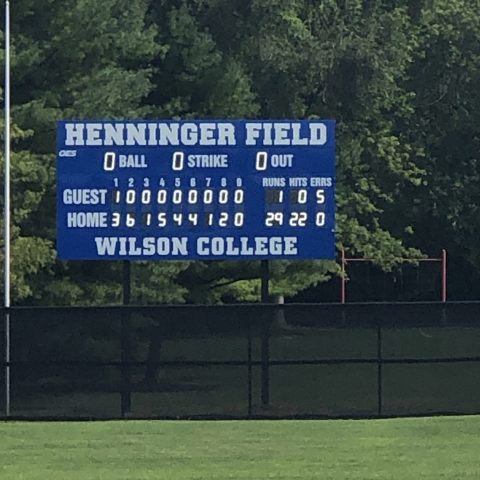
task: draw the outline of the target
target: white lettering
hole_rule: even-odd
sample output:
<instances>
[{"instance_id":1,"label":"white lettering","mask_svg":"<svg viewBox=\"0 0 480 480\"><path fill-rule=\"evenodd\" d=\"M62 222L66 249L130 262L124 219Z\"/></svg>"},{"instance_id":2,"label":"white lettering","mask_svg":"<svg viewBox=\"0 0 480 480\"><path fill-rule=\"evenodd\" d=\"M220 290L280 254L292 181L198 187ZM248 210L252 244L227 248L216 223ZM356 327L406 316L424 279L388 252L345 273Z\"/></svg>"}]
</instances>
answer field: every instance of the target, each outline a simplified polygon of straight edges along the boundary
<instances>
[{"instance_id":1,"label":"white lettering","mask_svg":"<svg viewBox=\"0 0 480 480\"><path fill-rule=\"evenodd\" d=\"M127 136L126 145L146 145L146 124L126 124Z\"/></svg>"},{"instance_id":2,"label":"white lettering","mask_svg":"<svg viewBox=\"0 0 480 480\"><path fill-rule=\"evenodd\" d=\"M191 122L104 122L93 122L65 123L65 148L76 146L148 146L196 146L224 146L237 144L235 124L228 122ZM244 122L245 146L290 146L325 145L327 141L327 125L321 122L267 122L250 121Z\"/></svg>"},{"instance_id":3,"label":"white lettering","mask_svg":"<svg viewBox=\"0 0 480 480\"><path fill-rule=\"evenodd\" d=\"M103 256L107 255L111 256L115 255L116 247L118 241L118 237L95 237L95 241L98 255Z\"/></svg>"},{"instance_id":4,"label":"white lettering","mask_svg":"<svg viewBox=\"0 0 480 480\"><path fill-rule=\"evenodd\" d=\"M284 255L296 255L298 254L297 243L297 237L284 237L284 244L285 242L284 248L284 252L283 250Z\"/></svg>"},{"instance_id":5,"label":"white lettering","mask_svg":"<svg viewBox=\"0 0 480 480\"><path fill-rule=\"evenodd\" d=\"M218 145L236 145L235 130L235 126L230 123L220 123L217 125L218 131Z\"/></svg>"},{"instance_id":6,"label":"white lettering","mask_svg":"<svg viewBox=\"0 0 480 480\"><path fill-rule=\"evenodd\" d=\"M201 123L200 126L200 145L216 145L216 141L214 137L216 125L215 123Z\"/></svg>"},{"instance_id":7,"label":"white lettering","mask_svg":"<svg viewBox=\"0 0 480 480\"><path fill-rule=\"evenodd\" d=\"M68 212L67 217L67 228L103 228L108 226L107 219L107 212Z\"/></svg>"},{"instance_id":8,"label":"white lettering","mask_svg":"<svg viewBox=\"0 0 480 480\"><path fill-rule=\"evenodd\" d=\"M147 237L143 239L143 255L146 255L151 256L155 255L155 238L151 237Z\"/></svg>"},{"instance_id":9,"label":"white lettering","mask_svg":"<svg viewBox=\"0 0 480 480\"><path fill-rule=\"evenodd\" d=\"M174 146L179 145L179 124L177 123L165 124L167 123L160 123L159 126L160 134L160 138L158 144L163 146L174 145Z\"/></svg>"},{"instance_id":10,"label":"white lettering","mask_svg":"<svg viewBox=\"0 0 480 480\"><path fill-rule=\"evenodd\" d=\"M198 141L198 129L196 124L190 123L186 123L181 126L181 140L183 145L196 145Z\"/></svg>"},{"instance_id":11,"label":"white lettering","mask_svg":"<svg viewBox=\"0 0 480 480\"><path fill-rule=\"evenodd\" d=\"M302 138L300 132L301 128L301 124L297 123L292 123L292 130L293 132L291 144L300 146L301 145L308 145L308 140L306 137Z\"/></svg>"},{"instance_id":12,"label":"white lettering","mask_svg":"<svg viewBox=\"0 0 480 480\"><path fill-rule=\"evenodd\" d=\"M105 136L104 141L104 145L110 146L115 145L124 146L124 138L123 134L125 126L124 123L111 124L109 123L104 125Z\"/></svg>"},{"instance_id":13,"label":"white lettering","mask_svg":"<svg viewBox=\"0 0 480 480\"><path fill-rule=\"evenodd\" d=\"M157 124L153 123L149 123L148 126L148 145L151 146L155 146L159 144L157 137Z\"/></svg>"},{"instance_id":14,"label":"white lettering","mask_svg":"<svg viewBox=\"0 0 480 480\"><path fill-rule=\"evenodd\" d=\"M89 123L86 125L87 133L87 145L97 146L101 146L102 144L102 140L100 136L102 128L102 124L100 123Z\"/></svg>"},{"instance_id":15,"label":"white lettering","mask_svg":"<svg viewBox=\"0 0 480 480\"><path fill-rule=\"evenodd\" d=\"M106 204L106 197L108 190L106 189L65 189L63 192L63 203L66 205L91 205Z\"/></svg>"},{"instance_id":16,"label":"white lettering","mask_svg":"<svg viewBox=\"0 0 480 480\"><path fill-rule=\"evenodd\" d=\"M260 123L247 123L246 126L246 139L245 144L248 145L256 145L257 143L257 139L259 138L261 129L262 129L262 124Z\"/></svg>"},{"instance_id":17,"label":"white lettering","mask_svg":"<svg viewBox=\"0 0 480 480\"><path fill-rule=\"evenodd\" d=\"M250 238L241 236L238 240L234 237L199 237L197 240L197 254L203 256L255 256L262 257L270 255L294 256L298 254L297 245L297 237L256 237Z\"/></svg>"},{"instance_id":18,"label":"white lettering","mask_svg":"<svg viewBox=\"0 0 480 480\"><path fill-rule=\"evenodd\" d=\"M282 124L284 123L278 123L274 125L275 135L275 145L290 145L289 133L290 131L290 124L288 123Z\"/></svg>"},{"instance_id":19,"label":"white lettering","mask_svg":"<svg viewBox=\"0 0 480 480\"><path fill-rule=\"evenodd\" d=\"M68 146L76 146L74 145L83 146L84 144L84 131L85 125L82 123L75 123L77 124L70 123L65 124L66 136L65 145Z\"/></svg>"},{"instance_id":20,"label":"white lettering","mask_svg":"<svg viewBox=\"0 0 480 480\"><path fill-rule=\"evenodd\" d=\"M317 123L313 124L310 124L309 129L310 127L310 145L324 145L327 141L327 129L325 124L321 123Z\"/></svg>"}]
</instances>

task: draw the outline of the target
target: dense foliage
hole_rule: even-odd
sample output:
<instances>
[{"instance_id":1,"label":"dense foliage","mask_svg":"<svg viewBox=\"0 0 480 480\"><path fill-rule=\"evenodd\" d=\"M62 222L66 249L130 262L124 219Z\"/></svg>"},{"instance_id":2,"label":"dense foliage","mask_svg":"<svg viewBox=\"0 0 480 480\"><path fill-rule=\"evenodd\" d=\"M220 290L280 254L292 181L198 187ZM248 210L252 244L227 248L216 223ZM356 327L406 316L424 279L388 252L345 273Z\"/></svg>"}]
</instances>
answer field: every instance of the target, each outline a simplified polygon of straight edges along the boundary
<instances>
[{"instance_id":1,"label":"dense foliage","mask_svg":"<svg viewBox=\"0 0 480 480\"><path fill-rule=\"evenodd\" d=\"M480 12L470 0L132 0L16 0L12 6L14 155L13 159L13 282L15 303L70 304L117 303L121 298L121 263L109 262L60 262L55 259L55 171L54 150L55 120L66 118L334 118L338 121L337 194L337 244L351 254L371 257L386 270L394 268L403 258L437 253L445 246L461 268L474 272L480 263L476 242L480 208L479 161ZM256 300L259 294L258 262L167 262L133 264L133 301L139 303ZM272 264L273 292L290 297L339 271L334 262L276 262Z\"/></svg>"}]
</instances>

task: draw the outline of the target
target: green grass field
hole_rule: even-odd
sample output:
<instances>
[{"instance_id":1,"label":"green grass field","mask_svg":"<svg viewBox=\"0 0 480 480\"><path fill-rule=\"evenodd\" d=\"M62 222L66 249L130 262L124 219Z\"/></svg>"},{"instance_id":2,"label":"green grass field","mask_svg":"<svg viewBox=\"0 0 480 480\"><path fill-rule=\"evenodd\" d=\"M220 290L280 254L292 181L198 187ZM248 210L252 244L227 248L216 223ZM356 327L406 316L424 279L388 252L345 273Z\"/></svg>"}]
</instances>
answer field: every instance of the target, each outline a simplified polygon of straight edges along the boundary
<instances>
[{"instance_id":1,"label":"green grass field","mask_svg":"<svg viewBox=\"0 0 480 480\"><path fill-rule=\"evenodd\" d=\"M252 480L275 479L416 480L423 479L476 480L480 478L480 416L358 421L230 421L202 422L152 421L73 423L0 423L0 479L7 480L125 480L247 479Z\"/></svg>"}]
</instances>

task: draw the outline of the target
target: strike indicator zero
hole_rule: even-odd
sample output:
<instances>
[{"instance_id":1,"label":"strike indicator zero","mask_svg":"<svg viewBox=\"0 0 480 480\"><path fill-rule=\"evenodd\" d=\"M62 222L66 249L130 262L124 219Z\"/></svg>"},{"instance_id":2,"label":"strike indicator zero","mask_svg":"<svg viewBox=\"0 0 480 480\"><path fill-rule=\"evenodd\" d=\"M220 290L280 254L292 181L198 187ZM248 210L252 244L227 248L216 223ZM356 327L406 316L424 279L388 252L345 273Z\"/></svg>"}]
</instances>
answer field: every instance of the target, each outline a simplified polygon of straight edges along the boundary
<instances>
[{"instance_id":1,"label":"strike indicator zero","mask_svg":"<svg viewBox=\"0 0 480 480\"><path fill-rule=\"evenodd\" d=\"M61 259L275 259L334 258L335 195L335 123L331 120L305 121L231 121L62 121L57 124L57 251Z\"/></svg>"}]
</instances>

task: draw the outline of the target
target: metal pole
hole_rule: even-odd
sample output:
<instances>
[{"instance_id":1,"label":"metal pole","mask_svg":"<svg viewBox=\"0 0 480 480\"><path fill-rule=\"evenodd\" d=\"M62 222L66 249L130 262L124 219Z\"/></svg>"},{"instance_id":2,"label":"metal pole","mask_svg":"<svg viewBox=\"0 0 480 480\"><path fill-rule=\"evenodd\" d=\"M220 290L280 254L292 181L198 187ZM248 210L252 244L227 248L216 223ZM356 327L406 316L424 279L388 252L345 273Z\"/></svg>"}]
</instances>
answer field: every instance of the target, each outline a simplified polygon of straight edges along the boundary
<instances>
[{"instance_id":1,"label":"metal pole","mask_svg":"<svg viewBox=\"0 0 480 480\"><path fill-rule=\"evenodd\" d=\"M346 281L345 277L346 273L346 264L345 251L342 247L341 254L341 303L345 305L346 299Z\"/></svg>"},{"instance_id":2,"label":"metal pole","mask_svg":"<svg viewBox=\"0 0 480 480\"><path fill-rule=\"evenodd\" d=\"M121 319L121 364L122 380L121 403L121 414L123 418L127 413L131 412L131 392L130 369L129 363L131 360L130 323L130 312L126 309L122 312ZM131 300L131 265L130 261L123 261L123 304L125 307L129 305Z\"/></svg>"},{"instance_id":3,"label":"metal pole","mask_svg":"<svg viewBox=\"0 0 480 480\"><path fill-rule=\"evenodd\" d=\"M269 286L270 275L269 270L269 260L262 260L261 263L261 303L269 303L270 299Z\"/></svg>"},{"instance_id":4,"label":"metal pole","mask_svg":"<svg viewBox=\"0 0 480 480\"><path fill-rule=\"evenodd\" d=\"M127 261L123 261L123 276L122 274L123 282L123 305L129 305L131 301L131 265L130 261L126 260Z\"/></svg>"},{"instance_id":5,"label":"metal pole","mask_svg":"<svg viewBox=\"0 0 480 480\"><path fill-rule=\"evenodd\" d=\"M251 417L253 412L253 400L252 395L253 391L252 384L253 377L252 372L253 374L252 367L252 332L251 317L248 320L248 336L247 357L248 361L247 382L248 406L248 416Z\"/></svg>"},{"instance_id":6,"label":"metal pole","mask_svg":"<svg viewBox=\"0 0 480 480\"><path fill-rule=\"evenodd\" d=\"M442 251L442 301L444 304L447 300L447 252L444 248Z\"/></svg>"},{"instance_id":7,"label":"metal pole","mask_svg":"<svg viewBox=\"0 0 480 480\"><path fill-rule=\"evenodd\" d=\"M382 417L383 413L383 358L383 344L382 327L379 325L377 329L377 413L378 417Z\"/></svg>"},{"instance_id":8,"label":"metal pole","mask_svg":"<svg viewBox=\"0 0 480 480\"><path fill-rule=\"evenodd\" d=\"M10 414L10 361L10 314L9 312L10 304L10 224L11 220L10 215L10 8L9 1L7 0L5 4L5 76L4 99L5 128L4 137L4 242L4 304L6 309L5 326L5 414L8 418Z\"/></svg>"},{"instance_id":9,"label":"metal pole","mask_svg":"<svg viewBox=\"0 0 480 480\"><path fill-rule=\"evenodd\" d=\"M270 387L269 364L269 345L270 323L271 320L269 311L265 311L263 318L262 338L261 345L262 380L261 395L262 405L267 406L270 402ZM270 302L269 285L270 276L269 271L269 260L261 260L261 300L262 304L266 304Z\"/></svg>"}]
</instances>

